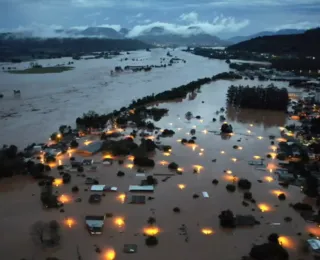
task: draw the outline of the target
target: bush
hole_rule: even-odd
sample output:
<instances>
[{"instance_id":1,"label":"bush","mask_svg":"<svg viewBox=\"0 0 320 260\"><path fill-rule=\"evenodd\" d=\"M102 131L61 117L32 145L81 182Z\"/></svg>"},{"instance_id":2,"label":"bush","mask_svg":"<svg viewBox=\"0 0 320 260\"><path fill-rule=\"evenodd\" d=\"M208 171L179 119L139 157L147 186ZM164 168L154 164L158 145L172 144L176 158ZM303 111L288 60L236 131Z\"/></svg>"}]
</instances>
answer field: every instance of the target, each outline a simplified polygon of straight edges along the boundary
<instances>
[{"instance_id":1,"label":"bush","mask_svg":"<svg viewBox=\"0 0 320 260\"><path fill-rule=\"evenodd\" d=\"M168 166L169 169L173 170L177 170L179 167L180 166L176 163L175 162L171 162Z\"/></svg>"},{"instance_id":2,"label":"bush","mask_svg":"<svg viewBox=\"0 0 320 260\"><path fill-rule=\"evenodd\" d=\"M161 134L161 137L172 137L175 133L173 130L165 129L164 130Z\"/></svg>"},{"instance_id":3,"label":"bush","mask_svg":"<svg viewBox=\"0 0 320 260\"><path fill-rule=\"evenodd\" d=\"M173 210L173 212L177 213L181 213L179 212L181 211L179 207L174 207Z\"/></svg>"},{"instance_id":4,"label":"bush","mask_svg":"<svg viewBox=\"0 0 320 260\"><path fill-rule=\"evenodd\" d=\"M278 195L278 199L282 201L286 199L286 197L284 193L282 193Z\"/></svg>"},{"instance_id":5,"label":"bush","mask_svg":"<svg viewBox=\"0 0 320 260\"><path fill-rule=\"evenodd\" d=\"M213 181L212 179L212 184L216 185L220 182L216 179L214 179Z\"/></svg>"},{"instance_id":6,"label":"bush","mask_svg":"<svg viewBox=\"0 0 320 260\"><path fill-rule=\"evenodd\" d=\"M65 184L70 182L71 180L71 175L68 173L64 173L62 179L63 177L63 183Z\"/></svg>"},{"instance_id":7,"label":"bush","mask_svg":"<svg viewBox=\"0 0 320 260\"><path fill-rule=\"evenodd\" d=\"M236 186L232 184L227 184L226 189L230 192L234 192L236 190Z\"/></svg>"},{"instance_id":8,"label":"bush","mask_svg":"<svg viewBox=\"0 0 320 260\"><path fill-rule=\"evenodd\" d=\"M79 192L79 190L78 186L73 186L72 188L72 192L75 193Z\"/></svg>"},{"instance_id":9,"label":"bush","mask_svg":"<svg viewBox=\"0 0 320 260\"><path fill-rule=\"evenodd\" d=\"M146 181L148 185L156 185L157 183L157 179L150 175L149 177L148 175Z\"/></svg>"},{"instance_id":10,"label":"bush","mask_svg":"<svg viewBox=\"0 0 320 260\"><path fill-rule=\"evenodd\" d=\"M118 177L122 177L126 175L125 174L123 171L118 171L117 175Z\"/></svg>"},{"instance_id":11,"label":"bush","mask_svg":"<svg viewBox=\"0 0 320 260\"><path fill-rule=\"evenodd\" d=\"M248 192L244 192L244 199L247 200L251 200L252 198L252 193L247 191Z\"/></svg>"},{"instance_id":12,"label":"bush","mask_svg":"<svg viewBox=\"0 0 320 260\"><path fill-rule=\"evenodd\" d=\"M153 217L149 217L147 221L148 224L151 225L155 224L156 223L156 219Z\"/></svg>"},{"instance_id":13,"label":"bush","mask_svg":"<svg viewBox=\"0 0 320 260\"><path fill-rule=\"evenodd\" d=\"M155 165L155 164L154 160L150 159L146 157L135 157L134 160L134 165L138 165L140 167L154 167Z\"/></svg>"},{"instance_id":14,"label":"bush","mask_svg":"<svg viewBox=\"0 0 320 260\"><path fill-rule=\"evenodd\" d=\"M79 145L79 144L76 140L72 140L70 144L70 147L74 149L78 147Z\"/></svg>"},{"instance_id":15,"label":"bush","mask_svg":"<svg viewBox=\"0 0 320 260\"><path fill-rule=\"evenodd\" d=\"M148 236L145 240L145 244L148 246L156 246L158 244L158 240L157 237L153 236Z\"/></svg>"},{"instance_id":16,"label":"bush","mask_svg":"<svg viewBox=\"0 0 320 260\"><path fill-rule=\"evenodd\" d=\"M219 216L220 221L220 225L225 228L234 228L235 226L235 218L233 212L230 210L224 210L226 211L222 211Z\"/></svg>"},{"instance_id":17,"label":"bush","mask_svg":"<svg viewBox=\"0 0 320 260\"><path fill-rule=\"evenodd\" d=\"M189 141L188 140L184 138L181 140L181 144L185 144Z\"/></svg>"},{"instance_id":18,"label":"bush","mask_svg":"<svg viewBox=\"0 0 320 260\"><path fill-rule=\"evenodd\" d=\"M252 186L251 182L246 179L240 179L238 182L238 187L242 189L247 190L251 189L251 184Z\"/></svg>"}]
</instances>

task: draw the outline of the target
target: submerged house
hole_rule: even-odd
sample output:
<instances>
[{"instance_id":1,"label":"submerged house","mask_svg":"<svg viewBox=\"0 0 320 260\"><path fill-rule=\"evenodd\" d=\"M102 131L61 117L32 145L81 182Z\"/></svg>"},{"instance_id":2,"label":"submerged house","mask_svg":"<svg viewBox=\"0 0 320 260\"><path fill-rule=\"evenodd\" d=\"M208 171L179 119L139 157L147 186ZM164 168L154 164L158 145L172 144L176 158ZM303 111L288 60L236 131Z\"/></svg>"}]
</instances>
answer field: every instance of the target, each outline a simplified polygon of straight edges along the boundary
<instances>
[{"instance_id":1,"label":"submerged house","mask_svg":"<svg viewBox=\"0 0 320 260\"><path fill-rule=\"evenodd\" d=\"M91 235L98 235L102 234L104 225L105 216L86 216L85 219L86 226L88 230Z\"/></svg>"},{"instance_id":2,"label":"submerged house","mask_svg":"<svg viewBox=\"0 0 320 260\"><path fill-rule=\"evenodd\" d=\"M308 238L307 243L309 247L312 251L312 254L317 257L319 257L320 255L320 240L316 239L309 239Z\"/></svg>"},{"instance_id":3,"label":"submerged house","mask_svg":"<svg viewBox=\"0 0 320 260\"><path fill-rule=\"evenodd\" d=\"M85 144L79 147L76 152L85 156L91 156L99 152L101 148L103 142L99 141L95 141L95 142L90 143L86 145Z\"/></svg>"}]
</instances>

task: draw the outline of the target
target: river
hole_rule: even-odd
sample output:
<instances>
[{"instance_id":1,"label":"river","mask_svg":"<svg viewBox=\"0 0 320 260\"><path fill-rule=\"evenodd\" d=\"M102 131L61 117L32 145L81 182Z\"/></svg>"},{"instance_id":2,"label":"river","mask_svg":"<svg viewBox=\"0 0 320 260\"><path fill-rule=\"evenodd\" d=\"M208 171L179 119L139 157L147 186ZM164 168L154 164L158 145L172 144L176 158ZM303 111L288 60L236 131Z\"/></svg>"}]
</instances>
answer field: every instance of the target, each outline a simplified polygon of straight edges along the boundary
<instances>
[{"instance_id":1,"label":"river","mask_svg":"<svg viewBox=\"0 0 320 260\"><path fill-rule=\"evenodd\" d=\"M138 51L122 55L112 59L99 59L75 61L74 70L57 74L51 74L23 75L0 72L0 92L5 96L0 101L0 144L14 144L20 146L25 146L33 142L41 142L45 140L63 124L74 124L76 118L89 110L93 110L100 113L107 113L127 105L134 99L173 88L199 78L213 75L228 70L228 66L224 61L207 59L178 50L172 51L172 55L187 61L186 63L175 64L171 67L163 68L156 68L149 72L126 73L111 77L110 72L115 66L138 65L160 65L160 58L166 58L166 64L170 58L166 56L168 50L160 49L154 49L150 52ZM60 59L41 60L37 63L44 65L53 65L65 63L72 61L69 57ZM13 90L21 89L21 98L13 98ZM30 63L22 63L15 67L22 69L27 67ZM119 61L128 57L127 61ZM136 58L140 61L131 61Z\"/></svg>"}]
</instances>

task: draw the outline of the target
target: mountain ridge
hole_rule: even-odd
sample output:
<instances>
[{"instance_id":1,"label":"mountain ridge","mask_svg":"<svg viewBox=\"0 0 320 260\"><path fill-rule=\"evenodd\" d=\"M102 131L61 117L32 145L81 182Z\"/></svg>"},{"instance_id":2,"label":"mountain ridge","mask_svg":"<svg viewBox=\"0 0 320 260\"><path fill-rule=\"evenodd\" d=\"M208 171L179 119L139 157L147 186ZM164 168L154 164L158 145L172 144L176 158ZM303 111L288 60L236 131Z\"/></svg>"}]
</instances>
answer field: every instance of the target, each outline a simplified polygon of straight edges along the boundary
<instances>
[{"instance_id":1,"label":"mountain ridge","mask_svg":"<svg viewBox=\"0 0 320 260\"><path fill-rule=\"evenodd\" d=\"M302 34L280 35L267 36L259 37L229 46L226 50L237 51L244 51L264 53L280 54L280 55L284 54L302 56L320 56L320 50L319 46L320 38L320 26L319 28L311 29L306 31Z\"/></svg>"},{"instance_id":2,"label":"mountain ridge","mask_svg":"<svg viewBox=\"0 0 320 260\"><path fill-rule=\"evenodd\" d=\"M280 29L282 30L274 31L263 31L253 34L246 36L235 36L227 39L227 41L228 41L234 44L244 41L250 40L259 37L267 36L280 35L285 35L300 34L304 33L307 30L299 29Z\"/></svg>"}]
</instances>

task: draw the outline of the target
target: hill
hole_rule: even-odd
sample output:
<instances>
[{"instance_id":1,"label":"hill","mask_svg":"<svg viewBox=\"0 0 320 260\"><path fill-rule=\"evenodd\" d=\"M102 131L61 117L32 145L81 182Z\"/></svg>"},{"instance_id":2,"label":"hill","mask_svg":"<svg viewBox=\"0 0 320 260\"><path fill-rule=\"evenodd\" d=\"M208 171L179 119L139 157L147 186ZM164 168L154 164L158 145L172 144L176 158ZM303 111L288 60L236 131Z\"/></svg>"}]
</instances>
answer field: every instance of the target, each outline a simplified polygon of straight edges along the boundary
<instances>
[{"instance_id":1,"label":"hill","mask_svg":"<svg viewBox=\"0 0 320 260\"><path fill-rule=\"evenodd\" d=\"M227 50L232 51L244 51L264 53L268 53L276 55L291 55L304 57L307 56L313 56L320 57L320 50L319 46L320 40L320 28L316 28L307 31L302 34L286 35L280 35L268 36L260 37L239 43L228 47Z\"/></svg>"},{"instance_id":2,"label":"hill","mask_svg":"<svg viewBox=\"0 0 320 260\"><path fill-rule=\"evenodd\" d=\"M193 46L191 47L200 46L226 46L230 44L226 41L222 40L216 36L211 35L204 32L201 28L194 26L189 26L184 34L180 34L175 32L169 31L162 27L154 27L141 33L140 35L135 38L154 45L177 46Z\"/></svg>"},{"instance_id":3,"label":"hill","mask_svg":"<svg viewBox=\"0 0 320 260\"><path fill-rule=\"evenodd\" d=\"M273 31L264 31L254 34L246 36L238 36L232 37L226 40L234 44L244 41L250 40L259 37L267 36L280 35L284 35L297 34L301 34L305 32L307 30L289 29L281 29L283 30Z\"/></svg>"},{"instance_id":4,"label":"hill","mask_svg":"<svg viewBox=\"0 0 320 260\"><path fill-rule=\"evenodd\" d=\"M0 61L25 60L32 58L53 58L65 56L76 56L87 53L97 52L120 51L128 51L140 49L144 49L152 47L150 44L147 44L135 39L117 39L95 38L41 38L17 37L17 35L8 33L0 34Z\"/></svg>"}]
</instances>

